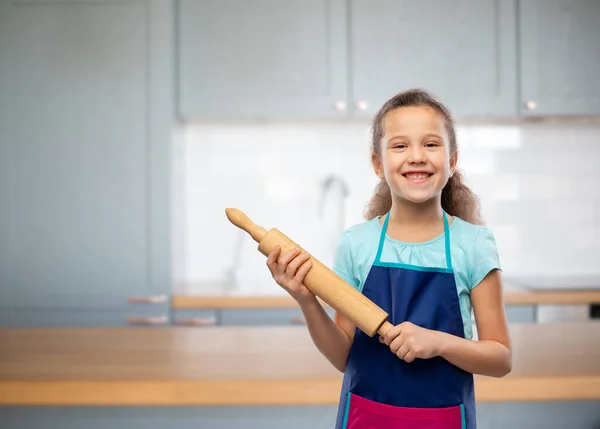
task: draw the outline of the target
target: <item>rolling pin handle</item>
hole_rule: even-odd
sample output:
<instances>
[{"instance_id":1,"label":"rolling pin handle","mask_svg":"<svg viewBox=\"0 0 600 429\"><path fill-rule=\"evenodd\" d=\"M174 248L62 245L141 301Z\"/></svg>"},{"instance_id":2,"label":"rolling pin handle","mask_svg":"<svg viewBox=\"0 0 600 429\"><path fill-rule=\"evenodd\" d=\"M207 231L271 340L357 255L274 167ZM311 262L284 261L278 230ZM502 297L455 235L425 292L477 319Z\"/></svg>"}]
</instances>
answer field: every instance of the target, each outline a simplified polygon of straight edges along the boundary
<instances>
[{"instance_id":1,"label":"rolling pin handle","mask_svg":"<svg viewBox=\"0 0 600 429\"><path fill-rule=\"evenodd\" d=\"M379 335L383 337L393 326L389 321L385 321L377 331Z\"/></svg>"},{"instance_id":2,"label":"rolling pin handle","mask_svg":"<svg viewBox=\"0 0 600 429\"><path fill-rule=\"evenodd\" d=\"M260 243L260 242L268 232L263 228L255 224L241 211L237 209L233 208L227 208L225 211L228 219L235 225L250 234L255 241Z\"/></svg>"}]
</instances>

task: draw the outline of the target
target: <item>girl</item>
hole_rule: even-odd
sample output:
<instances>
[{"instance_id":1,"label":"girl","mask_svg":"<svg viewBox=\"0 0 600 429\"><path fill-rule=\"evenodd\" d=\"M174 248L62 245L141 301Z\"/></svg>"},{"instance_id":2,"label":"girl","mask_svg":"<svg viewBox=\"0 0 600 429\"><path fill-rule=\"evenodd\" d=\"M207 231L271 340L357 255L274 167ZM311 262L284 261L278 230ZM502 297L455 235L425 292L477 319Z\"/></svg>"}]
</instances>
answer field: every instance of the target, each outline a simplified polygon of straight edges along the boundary
<instances>
[{"instance_id":1,"label":"girl","mask_svg":"<svg viewBox=\"0 0 600 429\"><path fill-rule=\"evenodd\" d=\"M339 313L332 320L316 298L302 283L311 266L307 255L294 250L281 254L280 248L274 249L267 259L267 264L275 280L297 300L304 314L311 337L319 350L344 376L336 428L443 429L476 428L473 374L502 377L511 371L511 351L502 295L500 268L494 237L490 230L482 226L476 197L464 184L456 168L458 156L454 125L449 111L428 93L420 90L411 90L395 96L385 103L374 118L372 130L372 164L380 182L366 210L366 221L347 229L338 240L333 271L385 310L394 326L384 337L370 338ZM472 341L471 309L475 316L480 341Z\"/></svg>"}]
</instances>

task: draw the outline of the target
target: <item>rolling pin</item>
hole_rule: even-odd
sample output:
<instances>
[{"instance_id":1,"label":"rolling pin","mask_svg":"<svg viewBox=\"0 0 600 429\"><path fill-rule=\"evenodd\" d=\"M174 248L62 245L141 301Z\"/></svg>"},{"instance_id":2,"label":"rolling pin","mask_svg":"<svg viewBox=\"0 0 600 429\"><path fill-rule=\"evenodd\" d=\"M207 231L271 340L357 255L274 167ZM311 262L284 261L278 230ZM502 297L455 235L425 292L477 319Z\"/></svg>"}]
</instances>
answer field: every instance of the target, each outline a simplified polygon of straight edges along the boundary
<instances>
[{"instance_id":1,"label":"rolling pin","mask_svg":"<svg viewBox=\"0 0 600 429\"><path fill-rule=\"evenodd\" d=\"M382 309L315 258L311 256L312 266L305 277L304 284L311 292L351 321L364 333L372 337L377 333L382 336L393 326L387 321L388 315ZM247 232L257 242L259 251L266 257L278 244L281 248L281 253L295 248L303 250L299 245L275 228L268 230L255 224L240 210L232 208L226 208L226 217L236 226Z\"/></svg>"}]
</instances>

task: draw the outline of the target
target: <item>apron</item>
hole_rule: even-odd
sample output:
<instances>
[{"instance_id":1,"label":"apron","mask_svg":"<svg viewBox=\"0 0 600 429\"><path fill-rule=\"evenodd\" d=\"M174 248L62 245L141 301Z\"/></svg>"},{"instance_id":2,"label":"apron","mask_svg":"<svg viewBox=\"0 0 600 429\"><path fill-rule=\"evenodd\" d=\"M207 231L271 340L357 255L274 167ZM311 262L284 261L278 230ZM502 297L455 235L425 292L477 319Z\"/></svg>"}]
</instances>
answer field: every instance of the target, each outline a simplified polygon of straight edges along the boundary
<instances>
[{"instance_id":1,"label":"apron","mask_svg":"<svg viewBox=\"0 0 600 429\"><path fill-rule=\"evenodd\" d=\"M379 342L378 335L370 337L357 328L349 354L343 382L335 429L476 429L473 375L457 367L440 357L429 359L416 359L408 364L390 351L389 346ZM444 332L464 338L463 324L451 259L448 220L444 211L444 228L446 268L423 267L380 261L389 218L387 213L381 234L377 254L364 285L362 293L389 314L388 319L394 326L406 321L425 328Z\"/></svg>"}]
</instances>

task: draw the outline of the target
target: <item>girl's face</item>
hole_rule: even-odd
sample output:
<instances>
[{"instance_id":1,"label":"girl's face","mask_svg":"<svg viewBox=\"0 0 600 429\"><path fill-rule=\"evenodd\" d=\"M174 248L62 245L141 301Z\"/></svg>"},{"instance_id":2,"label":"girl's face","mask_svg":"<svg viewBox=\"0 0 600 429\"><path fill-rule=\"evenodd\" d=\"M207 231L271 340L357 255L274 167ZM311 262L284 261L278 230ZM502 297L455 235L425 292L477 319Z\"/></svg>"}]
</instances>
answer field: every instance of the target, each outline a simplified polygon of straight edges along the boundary
<instances>
[{"instance_id":1,"label":"girl's face","mask_svg":"<svg viewBox=\"0 0 600 429\"><path fill-rule=\"evenodd\" d=\"M457 157L456 153L450 156L449 142L443 118L432 108L420 106L397 108L387 113L384 119L384 134L381 141L381 149L379 157L373 154L373 163L375 170L379 177L386 180L394 197L403 199L415 203L422 203L434 198L441 198L441 193L456 165Z\"/></svg>"}]
</instances>

